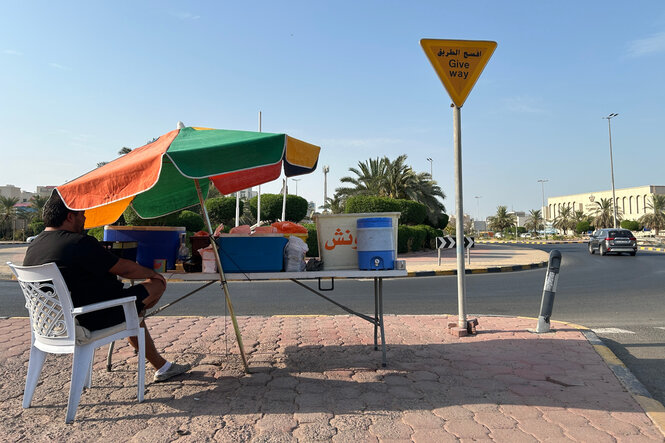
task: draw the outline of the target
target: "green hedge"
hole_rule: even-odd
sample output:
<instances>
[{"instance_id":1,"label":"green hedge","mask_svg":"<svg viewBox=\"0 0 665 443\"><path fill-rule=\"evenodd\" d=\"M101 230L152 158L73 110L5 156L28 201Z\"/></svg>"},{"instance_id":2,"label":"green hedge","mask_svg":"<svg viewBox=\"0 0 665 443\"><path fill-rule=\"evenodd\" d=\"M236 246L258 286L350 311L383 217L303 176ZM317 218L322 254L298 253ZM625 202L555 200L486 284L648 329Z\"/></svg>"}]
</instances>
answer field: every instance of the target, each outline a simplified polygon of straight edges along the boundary
<instances>
[{"instance_id":1,"label":"green hedge","mask_svg":"<svg viewBox=\"0 0 665 443\"><path fill-rule=\"evenodd\" d=\"M354 196L347 199L345 210L346 213L361 213L400 212L399 224L416 225L423 223L427 217L427 208L425 205L415 201L402 199L393 199L388 197L366 196Z\"/></svg>"},{"instance_id":2,"label":"green hedge","mask_svg":"<svg viewBox=\"0 0 665 443\"><path fill-rule=\"evenodd\" d=\"M415 228L421 228L425 230L426 234L424 242L424 249L436 249L436 237L441 237L444 235L442 229L437 229L428 225L419 225Z\"/></svg>"},{"instance_id":3,"label":"green hedge","mask_svg":"<svg viewBox=\"0 0 665 443\"><path fill-rule=\"evenodd\" d=\"M626 229L633 231L639 231L641 227L639 222L638 221L628 220L622 220L620 223L620 227Z\"/></svg>"},{"instance_id":4,"label":"green hedge","mask_svg":"<svg viewBox=\"0 0 665 443\"><path fill-rule=\"evenodd\" d=\"M417 226L406 226L402 225L398 227L398 253L403 253L422 250L425 245L425 242L428 235L428 227L423 225Z\"/></svg>"},{"instance_id":5,"label":"green hedge","mask_svg":"<svg viewBox=\"0 0 665 443\"><path fill-rule=\"evenodd\" d=\"M586 232L592 229L592 227L588 221L580 221L582 222L578 222L575 228L575 233L580 234Z\"/></svg>"},{"instance_id":6,"label":"green hedge","mask_svg":"<svg viewBox=\"0 0 665 443\"><path fill-rule=\"evenodd\" d=\"M236 210L236 197L217 197L208 199L205 203L205 205L211 220L211 224L216 227L221 223L228 225L234 225ZM239 206L240 213L242 214L244 206L244 202L240 199Z\"/></svg>"},{"instance_id":7,"label":"green hedge","mask_svg":"<svg viewBox=\"0 0 665 443\"><path fill-rule=\"evenodd\" d=\"M261 194L261 220L273 222L281 219L283 200L283 194ZM285 214L286 220L298 223L307 216L308 204L307 200L299 196L289 194L286 198L286 209ZM256 214L257 210L257 203L258 197L256 196L251 198L248 202L253 213Z\"/></svg>"},{"instance_id":8,"label":"green hedge","mask_svg":"<svg viewBox=\"0 0 665 443\"><path fill-rule=\"evenodd\" d=\"M307 253L307 257L319 257L318 243L318 239L317 235L316 224L312 223L303 224L303 226L307 228L308 232L307 243L309 249Z\"/></svg>"}]
</instances>

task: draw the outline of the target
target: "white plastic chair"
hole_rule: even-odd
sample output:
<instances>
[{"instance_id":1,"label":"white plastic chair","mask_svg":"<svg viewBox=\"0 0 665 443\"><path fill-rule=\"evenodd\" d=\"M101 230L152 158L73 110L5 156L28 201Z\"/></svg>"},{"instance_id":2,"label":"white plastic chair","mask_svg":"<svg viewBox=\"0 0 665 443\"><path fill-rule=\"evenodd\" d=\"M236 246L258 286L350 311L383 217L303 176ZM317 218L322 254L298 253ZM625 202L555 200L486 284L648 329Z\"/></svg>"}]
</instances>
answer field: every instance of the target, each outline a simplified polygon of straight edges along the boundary
<instances>
[{"instance_id":1,"label":"white plastic chair","mask_svg":"<svg viewBox=\"0 0 665 443\"><path fill-rule=\"evenodd\" d=\"M126 337L137 336L139 345L138 354L138 401L143 402L145 375L145 343L144 328L140 327L140 323L135 304L135 297L126 297L75 308L72 304L70 293L56 264L52 263L36 266L17 266L8 261L8 265L17 278L23 292L29 312L31 329L31 345L27 376L22 407L29 408L47 353L60 354L73 353L72 375L65 423L73 422L84 386L91 388L94 353L97 348ZM75 316L119 305L123 306L126 322L101 330L91 331L78 325Z\"/></svg>"}]
</instances>

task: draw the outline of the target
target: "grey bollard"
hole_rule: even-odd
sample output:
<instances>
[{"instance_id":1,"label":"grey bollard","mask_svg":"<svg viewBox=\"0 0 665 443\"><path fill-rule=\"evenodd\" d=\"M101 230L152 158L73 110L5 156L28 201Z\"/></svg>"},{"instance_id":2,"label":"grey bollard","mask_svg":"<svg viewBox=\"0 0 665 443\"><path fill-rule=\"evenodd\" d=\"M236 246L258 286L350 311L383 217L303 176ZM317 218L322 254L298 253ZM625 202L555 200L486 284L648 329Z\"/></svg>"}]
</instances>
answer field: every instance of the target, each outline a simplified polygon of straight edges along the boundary
<instances>
[{"instance_id":1,"label":"grey bollard","mask_svg":"<svg viewBox=\"0 0 665 443\"><path fill-rule=\"evenodd\" d=\"M543 291L541 304L536 333L545 333L550 331L550 318L552 314L555 294L557 285L561 261L561 254L559 250L551 250L548 262L548 269L546 275Z\"/></svg>"}]
</instances>

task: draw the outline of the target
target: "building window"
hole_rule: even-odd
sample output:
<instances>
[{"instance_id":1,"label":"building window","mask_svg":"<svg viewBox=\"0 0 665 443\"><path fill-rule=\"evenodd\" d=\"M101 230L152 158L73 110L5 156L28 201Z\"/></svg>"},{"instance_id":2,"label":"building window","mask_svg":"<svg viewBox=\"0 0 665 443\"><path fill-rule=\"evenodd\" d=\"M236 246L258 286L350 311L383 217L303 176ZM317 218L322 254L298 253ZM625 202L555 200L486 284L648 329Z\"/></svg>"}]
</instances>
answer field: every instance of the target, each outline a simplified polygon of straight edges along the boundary
<instances>
[{"instance_id":1,"label":"building window","mask_svg":"<svg viewBox=\"0 0 665 443\"><path fill-rule=\"evenodd\" d=\"M636 213L639 214L640 212L640 195L636 196Z\"/></svg>"},{"instance_id":2,"label":"building window","mask_svg":"<svg viewBox=\"0 0 665 443\"><path fill-rule=\"evenodd\" d=\"M633 197L631 195L629 198L629 213L632 214L632 206L633 202L632 204Z\"/></svg>"},{"instance_id":3,"label":"building window","mask_svg":"<svg viewBox=\"0 0 665 443\"><path fill-rule=\"evenodd\" d=\"M645 194L643 198L643 205L644 203L643 210L643 211L646 215L647 209L647 195Z\"/></svg>"}]
</instances>

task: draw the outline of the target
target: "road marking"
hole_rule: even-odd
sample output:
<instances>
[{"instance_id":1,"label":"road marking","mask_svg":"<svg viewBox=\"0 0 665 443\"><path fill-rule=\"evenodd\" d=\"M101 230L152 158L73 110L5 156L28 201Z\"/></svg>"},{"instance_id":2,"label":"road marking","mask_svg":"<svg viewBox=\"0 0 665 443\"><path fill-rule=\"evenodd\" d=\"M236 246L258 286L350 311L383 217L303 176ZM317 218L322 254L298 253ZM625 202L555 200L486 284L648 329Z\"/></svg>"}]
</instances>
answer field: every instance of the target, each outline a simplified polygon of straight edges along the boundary
<instances>
[{"instance_id":1,"label":"road marking","mask_svg":"<svg viewBox=\"0 0 665 443\"><path fill-rule=\"evenodd\" d=\"M657 329L665 330L665 327L654 327Z\"/></svg>"},{"instance_id":2,"label":"road marking","mask_svg":"<svg viewBox=\"0 0 665 443\"><path fill-rule=\"evenodd\" d=\"M597 334L634 334L635 332L627 330L625 330L617 328L599 328L597 329L592 329L593 332Z\"/></svg>"}]
</instances>

